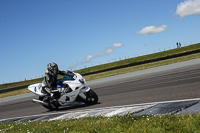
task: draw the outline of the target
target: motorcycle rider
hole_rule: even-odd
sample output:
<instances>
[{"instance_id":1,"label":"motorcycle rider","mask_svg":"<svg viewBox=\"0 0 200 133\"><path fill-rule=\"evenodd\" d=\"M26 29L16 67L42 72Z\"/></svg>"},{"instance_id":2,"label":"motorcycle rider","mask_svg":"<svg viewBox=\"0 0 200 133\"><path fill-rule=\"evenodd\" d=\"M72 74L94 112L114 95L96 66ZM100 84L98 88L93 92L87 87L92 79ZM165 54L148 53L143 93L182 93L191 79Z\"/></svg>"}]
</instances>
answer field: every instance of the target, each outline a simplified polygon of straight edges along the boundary
<instances>
[{"instance_id":1,"label":"motorcycle rider","mask_svg":"<svg viewBox=\"0 0 200 133\"><path fill-rule=\"evenodd\" d=\"M50 97L51 95L51 100L54 100L55 98L57 101L60 96L60 93L57 88L57 84L59 84L57 79L57 75L60 74L60 75L64 75L66 74L74 76L71 74L74 74L70 71L61 71L58 69L58 65L56 63L52 62L53 63L49 63L47 66L47 71L45 72L45 76L43 81L42 82L42 87L43 91L49 95Z\"/></svg>"}]
</instances>

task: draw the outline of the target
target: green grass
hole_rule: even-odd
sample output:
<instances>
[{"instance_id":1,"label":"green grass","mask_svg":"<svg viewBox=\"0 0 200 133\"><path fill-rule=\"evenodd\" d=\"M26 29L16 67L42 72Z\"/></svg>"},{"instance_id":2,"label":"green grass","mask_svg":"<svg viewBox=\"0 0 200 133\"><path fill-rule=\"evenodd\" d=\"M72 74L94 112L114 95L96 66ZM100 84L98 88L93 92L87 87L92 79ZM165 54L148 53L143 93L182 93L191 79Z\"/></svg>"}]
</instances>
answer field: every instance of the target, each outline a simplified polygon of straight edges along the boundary
<instances>
[{"instance_id":1,"label":"green grass","mask_svg":"<svg viewBox=\"0 0 200 133\"><path fill-rule=\"evenodd\" d=\"M183 53L188 51L197 50L195 49L200 49L200 43L196 44L180 48L176 49L169 50L157 53L151 54L146 55L133 58L123 60L110 63L100 65L86 68L75 71L82 74L83 74L87 73L101 70L114 67L122 65L125 65L130 64L134 62L139 62L141 61L153 59L167 56L176 54Z\"/></svg>"},{"instance_id":2,"label":"green grass","mask_svg":"<svg viewBox=\"0 0 200 133\"><path fill-rule=\"evenodd\" d=\"M108 71L109 72L104 72L96 74L88 75L89 76L84 76L86 80L86 81L91 80L107 77L116 75L126 73L142 70L151 68L161 66L167 65L180 62L189 60L193 59L200 58L200 53L196 53L196 54L189 55L181 57L175 58L170 59L156 62L150 63L145 64L136 66L129 67L116 70Z\"/></svg>"},{"instance_id":3,"label":"green grass","mask_svg":"<svg viewBox=\"0 0 200 133\"><path fill-rule=\"evenodd\" d=\"M181 53L198 49L200 49L200 43L196 44L180 48L176 49L169 50L157 53L141 56L133 58L123 60L110 63L86 68L84 69L77 70L74 72L77 72L81 74L86 74L84 73L92 72L105 69L114 67L122 65L126 65L131 63L138 62L146 60L153 59L161 57L164 57L170 55ZM22 85L34 83L40 82L44 79L43 78L39 78L37 79L29 80L13 83L0 84L0 89L8 88Z\"/></svg>"},{"instance_id":4,"label":"green grass","mask_svg":"<svg viewBox=\"0 0 200 133\"><path fill-rule=\"evenodd\" d=\"M116 70L114 70L106 72L99 73L86 76L83 77L87 80L85 81L87 81L96 79L101 78L112 76L125 73L142 70L155 67L171 64L175 63L189 60L193 59L200 58L200 53L195 53L197 54L193 54L176 58L169 59L161 61L150 63L145 64L141 65L124 68ZM37 79L15 83L0 85L2 88L6 86L8 87L16 86L20 85L33 83L40 82L44 79L42 78L38 78L40 79ZM0 94L0 98L11 96L19 94L21 94L29 92L29 90L27 89L20 89L22 90L18 90L4 93ZM173 50L169 50L172 51L167 53L174 53L178 51L179 53L182 52L186 51L187 48L187 51L194 50L195 48L199 48L200 44L199 42L199 44L191 45L193 46L188 46L186 47ZM136 59L139 60L138 58L139 58L141 59L142 57L138 57L136 58L132 58L136 60ZM161 53L156 53L159 54L160 54L164 55L162 51ZM148 56L145 56L146 57L145 59L147 59ZM144 58L144 56L143 56L143 60ZM165 50L164 53L166 52ZM106 63L105 65L107 65ZM86 69L88 69L87 67Z\"/></svg>"},{"instance_id":5,"label":"green grass","mask_svg":"<svg viewBox=\"0 0 200 133\"><path fill-rule=\"evenodd\" d=\"M107 71L109 72L104 72L96 74L88 75L89 76L85 76L83 77L87 80L86 81L102 78L116 75L130 72L142 70L155 67L171 64L184 61L193 59L200 58L200 53L196 53L198 54L194 54L186 56L170 59L157 62L150 63L136 66L129 67L117 70ZM30 92L27 88L22 89L13 91L0 94L0 98L22 94ZM42 80L41 78L41 80L40 83Z\"/></svg>"},{"instance_id":6,"label":"green grass","mask_svg":"<svg viewBox=\"0 0 200 133\"><path fill-rule=\"evenodd\" d=\"M44 79L42 78L38 78L36 79L35 79L23 81L11 83L7 83L3 84L0 85L0 89L9 88L17 86L25 85L28 84L40 82Z\"/></svg>"},{"instance_id":7,"label":"green grass","mask_svg":"<svg viewBox=\"0 0 200 133\"><path fill-rule=\"evenodd\" d=\"M9 96L13 96L21 94L24 94L30 92L28 89L29 88L23 88L25 89L16 90L8 92L2 93L0 94L0 98L8 97Z\"/></svg>"},{"instance_id":8,"label":"green grass","mask_svg":"<svg viewBox=\"0 0 200 133\"><path fill-rule=\"evenodd\" d=\"M15 122L0 124L0 132L14 132L12 133L21 132L31 132L36 133L40 132L47 133L58 133L62 132L64 133L68 132L77 133L81 132L82 133L105 133L132 132L130 133L137 132L150 132L154 133L161 132L200 132L200 114L178 115L153 115L135 116L128 114L127 115L121 116L116 116L108 118L109 117L92 117L76 119L65 120L49 121L24 122Z\"/></svg>"}]
</instances>

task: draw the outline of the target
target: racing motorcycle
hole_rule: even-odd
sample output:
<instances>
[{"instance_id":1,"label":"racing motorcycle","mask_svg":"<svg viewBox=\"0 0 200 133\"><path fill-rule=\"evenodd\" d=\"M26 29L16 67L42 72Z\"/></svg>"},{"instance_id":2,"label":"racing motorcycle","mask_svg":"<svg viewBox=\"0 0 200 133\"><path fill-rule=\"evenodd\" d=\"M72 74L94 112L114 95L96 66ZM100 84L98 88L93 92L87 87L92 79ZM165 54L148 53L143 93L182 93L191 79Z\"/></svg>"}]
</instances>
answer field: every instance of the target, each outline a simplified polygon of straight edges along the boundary
<instances>
[{"instance_id":1,"label":"racing motorcycle","mask_svg":"<svg viewBox=\"0 0 200 133\"><path fill-rule=\"evenodd\" d=\"M57 85L57 88L59 92L60 97L56 100L52 100L51 96L47 95L43 90L42 87L42 83L38 83L28 86L28 89L35 94L39 96L39 99L33 99L32 101L36 103L40 103L42 105L46 108L50 110L57 110L59 107L64 106L70 106L83 103L90 105L95 104L98 102L98 97L96 93L89 87L86 86L86 82L84 78L78 73L73 72L72 71L73 75L65 75L60 79L58 79L58 82L62 84Z\"/></svg>"}]
</instances>

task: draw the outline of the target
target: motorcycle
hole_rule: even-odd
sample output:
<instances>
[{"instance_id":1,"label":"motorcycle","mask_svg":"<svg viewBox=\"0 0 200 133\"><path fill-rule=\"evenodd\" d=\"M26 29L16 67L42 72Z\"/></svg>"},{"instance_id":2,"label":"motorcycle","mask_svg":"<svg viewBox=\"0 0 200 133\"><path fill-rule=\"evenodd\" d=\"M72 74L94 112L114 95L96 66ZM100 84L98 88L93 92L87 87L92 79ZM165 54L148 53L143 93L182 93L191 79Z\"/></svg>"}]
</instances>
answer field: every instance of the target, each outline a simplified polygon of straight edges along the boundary
<instances>
[{"instance_id":1,"label":"motorcycle","mask_svg":"<svg viewBox=\"0 0 200 133\"><path fill-rule=\"evenodd\" d=\"M83 103L90 105L96 104L98 101L98 97L96 93L89 87L86 86L86 82L84 78L78 73L73 72L72 71L73 75L64 75L63 78L57 80L63 84L56 85L59 92L60 97L56 100L52 100L51 96L47 95L43 90L42 87L42 83L38 83L28 86L28 89L35 94L39 96L39 99L33 99L32 101L35 103L40 103L44 107L50 110L56 110L60 107L65 106L70 106Z\"/></svg>"}]
</instances>

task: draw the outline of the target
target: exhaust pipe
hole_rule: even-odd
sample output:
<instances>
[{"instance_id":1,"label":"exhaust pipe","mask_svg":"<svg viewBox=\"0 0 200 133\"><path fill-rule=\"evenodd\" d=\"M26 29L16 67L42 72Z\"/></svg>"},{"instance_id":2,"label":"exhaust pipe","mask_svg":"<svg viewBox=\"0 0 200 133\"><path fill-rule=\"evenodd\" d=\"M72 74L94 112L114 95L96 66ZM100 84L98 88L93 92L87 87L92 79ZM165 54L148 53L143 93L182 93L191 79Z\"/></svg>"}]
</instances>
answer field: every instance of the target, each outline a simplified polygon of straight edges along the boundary
<instances>
[{"instance_id":1,"label":"exhaust pipe","mask_svg":"<svg viewBox=\"0 0 200 133\"><path fill-rule=\"evenodd\" d=\"M41 104L45 106L49 106L49 104L40 100L34 99L32 99L32 102Z\"/></svg>"}]
</instances>

